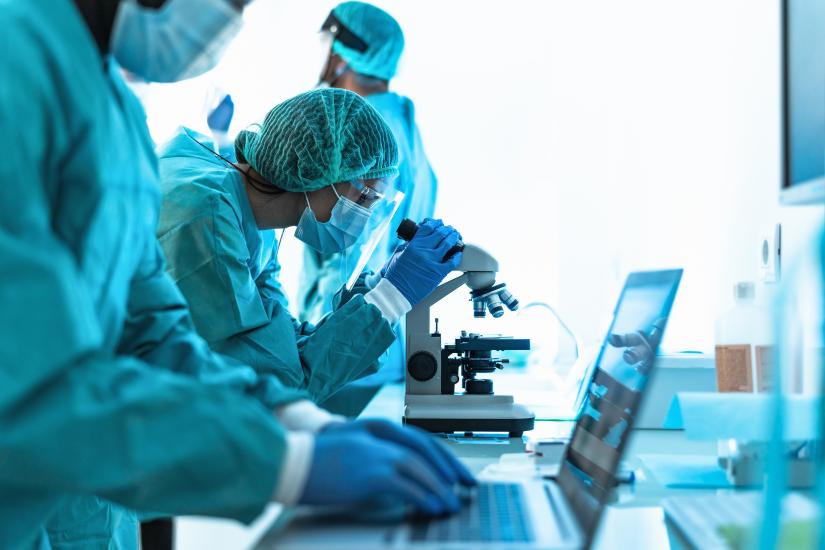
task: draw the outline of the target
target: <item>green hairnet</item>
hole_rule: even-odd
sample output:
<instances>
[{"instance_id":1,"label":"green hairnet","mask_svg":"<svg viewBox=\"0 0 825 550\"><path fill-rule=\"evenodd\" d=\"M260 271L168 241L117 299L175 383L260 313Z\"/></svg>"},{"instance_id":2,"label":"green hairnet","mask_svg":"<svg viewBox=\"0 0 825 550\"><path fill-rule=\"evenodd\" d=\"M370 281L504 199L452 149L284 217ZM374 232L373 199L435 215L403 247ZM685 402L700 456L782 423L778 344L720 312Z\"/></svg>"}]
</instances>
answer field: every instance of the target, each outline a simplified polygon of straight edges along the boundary
<instances>
[{"instance_id":1,"label":"green hairnet","mask_svg":"<svg viewBox=\"0 0 825 550\"><path fill-rule=\"evenodd\" d=\"M395 19L383 10L366 3L353 1L341 3L332 10L335 17L354 34L368 45L366 52L360 52L346 46L337 40L333 42L333 51L346 61L351 69L358 73L386 80L395 76L397 68L404 46L404 38L401 28Z\"/></svg>"},{"instance_id":2,"label":"green hairnet","mask_svg":"<svg viewBox=\"0 0 825 550\"><path fill-rule=\"evenodd\" d=\"M235 149L239 162L246 162L272 184L287 191L299 192L316 190L335 183L355 179L373 179L391 177L397 175L398 151L395 138L379 112L358 95L347 90L330 88L310 91L283 102L272 109L257 130L242 130L235 140Z\"/></svg>"}]
</instances>

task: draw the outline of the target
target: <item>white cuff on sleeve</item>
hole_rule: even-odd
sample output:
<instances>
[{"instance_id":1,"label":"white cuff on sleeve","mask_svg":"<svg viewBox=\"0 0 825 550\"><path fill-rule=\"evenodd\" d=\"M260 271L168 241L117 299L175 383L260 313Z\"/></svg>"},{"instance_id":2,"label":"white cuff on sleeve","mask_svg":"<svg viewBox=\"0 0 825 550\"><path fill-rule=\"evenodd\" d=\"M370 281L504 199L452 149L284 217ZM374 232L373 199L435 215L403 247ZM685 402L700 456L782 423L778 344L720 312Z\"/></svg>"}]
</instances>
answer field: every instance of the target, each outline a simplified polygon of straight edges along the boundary
<instances>
[{"instance_id":1,"label":"white cuff on sleeve","mask_svg":"<svg viewBox=\"0 0 825 550\"><path fill-rule=\"evenodd\" d=\"M300 400L281 407L275 410L275 414L278 419L288 430L309 432L316 433L326 425L332 422L345 422L345 417L334 415L318 407L308 400Z\"/></svg>"},{"instance_id":2,"label":"white cuff on sleeve","mask_svg":"<svg viewBox=\"0 0 825 550\"><path fill-rule=\"evenodd\" d=\"M364 281L367 288L370 290L376 287L378 283L382 280L382 277L380 272L375 272L370 274L366 276Z\"/></svg>"},{"instance_id":3,"label":"white cuff on sleeve","mask_svg":"<svg viewBox=\"0 0 825 550\"><path fill-rule=\"evenodd\" d=\"M272 499L285 505L295 504L302 495L305 487L313 457L314 443L314 436L307 432L286 432L286 447L277 484Z\"/></svg>"},{"instance_id":4,"label":"white cuff on sleeve","mask_svg":"<svg viewBox=\"0 0 825 550\"><path fill-rule=\"evenodd\" d=\"M386 278L382 278L375 287L364 295L365 302L373 305L378 308L382 315L391 325L395 323L405 314L412 309L412 306L399 290Z\"/></svg>"}]
</instances>

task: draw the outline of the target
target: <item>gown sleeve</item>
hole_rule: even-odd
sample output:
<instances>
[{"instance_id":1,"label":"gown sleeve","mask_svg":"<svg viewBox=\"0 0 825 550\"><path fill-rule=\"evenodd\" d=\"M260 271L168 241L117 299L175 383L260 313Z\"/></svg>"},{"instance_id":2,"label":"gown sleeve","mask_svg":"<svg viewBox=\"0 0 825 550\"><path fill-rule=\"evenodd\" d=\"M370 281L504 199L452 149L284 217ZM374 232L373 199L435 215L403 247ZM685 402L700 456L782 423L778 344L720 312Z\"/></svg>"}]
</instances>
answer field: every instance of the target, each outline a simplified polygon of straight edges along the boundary
<instances>
[{"instance_id":1,"label":"gown sleeve","mask_svg":"<svg viewBox=\"0 0 825 550\"><path fill-rule=\"evenodd\" d=\"M249 252L236 211L225 197L215 194L199 216L179 223L174 234L164 238L177 240L174 244L167 243L170 249L186 251L175 258L176 282L189 303L196 327L214 349L253 367L258 373L276 376L285 386L307 390L315 402L321 401L351 381L374 372L376 361L394 340L392 329L376 307L365 302L363 297L353 300L314 327L298 323L290 315L276 281L277 269L273 263L255 280L249 269Z\"/></svg>"},{"instance_id":2,"label":"gown sleeve","mask_svg":"<svg viewBox=\"0 0 825 550\"><path fill-rule=\"evenodd\" d=\"M262 404L231 385L206 383L190 375L195 357L207 357L196 337L187 327L186 311L176 302L160 314L168 319L156 325L156 309L142 292L143 280L135 281L130 300L129 341L117 354L108 340L117 331L100 319L96 305L101 298L78 260L78 244L55 231L55 203L64 214L82 204L67 205L56 199L54 182L78 184L60 179L67 159L90 158L105 145L92 126L66 128L68 116L62 111L64 86L54 86L47 61L19 45L14 54L0 53L0 73L9 86L0 86L0 137L15 150L0 159L0 328L4 345L0 346L0 485L11 494L93 494L136 510L150 510L178 514L220 515L250 522L263 508L273 493L285 451L285 430ZM6 42L33 44L17 30L3 27ZM136 261L127 248L119 259L100 258L99 273L106 273L107 262ZM138 326L151 326L152 338L136 337ZM176 368L157 368L153 360L171 365L182 359ZM94 234L101 240L109 237L104 226ZM79 213L74 215L78 227L85 222ZM15 502L24 507L26 498Z\"/></svg>"}]
</instances>

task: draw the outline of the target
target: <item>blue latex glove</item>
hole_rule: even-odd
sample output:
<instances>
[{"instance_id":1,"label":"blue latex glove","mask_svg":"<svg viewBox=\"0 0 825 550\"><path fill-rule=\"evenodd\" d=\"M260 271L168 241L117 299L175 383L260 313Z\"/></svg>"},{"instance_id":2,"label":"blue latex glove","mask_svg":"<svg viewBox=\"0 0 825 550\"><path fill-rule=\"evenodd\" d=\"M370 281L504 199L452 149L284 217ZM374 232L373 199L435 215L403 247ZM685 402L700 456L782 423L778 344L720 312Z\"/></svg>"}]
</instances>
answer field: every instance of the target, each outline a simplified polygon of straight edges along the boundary
<instances>
[{"instance_id":1,"label":"blue latex glove","mask_svg":"<svg viewBox=\"0 0 825 550\"><path fill-rule=\"evenodd\" d=\"M432 516L458 511L460 504L449 483L445 483L434 467L414 451L402 445L370 435L365 429L348 429L326 429L316 435L312 462L303 494L299 500L301 504L338 506L358 504L390 497L411 505L418 511Z\"/></svg>"},{"instance_id":2,"label":"blue latex glove","mask_svg":"<svg viewBox=\"0 0 825 550\"><path fill-rule=\"evenodd\" d=\"M380 271L381 278L386 277L387 268L391 260L396 256L400 255L406 248L409 243L407 241L403 241L397 246L393 252L392 256L387 261Z\"/></svg>"},{"instance_id":3,"label":"blue latex glove","mask_svg":"<svg viewBox=\"0 0 825 550\"><path fill-rule=\"evenodd\" d=\"M434 467L443 481L451 485L458 483L469 487L477 484L476 479L456 457L430 434L417 428L410 426L405 427L382 419L361 419L349 422L329 424L324 431L352 432L363 431L377 438L400 445L416 453Z\"/></svg>"},{"instance_id":4,"label":"blue latex glove","mask_svg":"<svg viewBox=\"0 0 825 550\"><path fill-rule=\"evenodd\" d=\"M214 110L210 112L207 118L208 127L213 131L218 132L228 132L234 112L234 104L231 96L227 93Z\"/></svg>"},{"instance_id":5,"label":"blue latex glove","mask_svg":"<svg viewBox=\"0 0 825 550\"><path fill-rule=\"evenodd\" d=\"M439 220L426 219L420 225L414 237L400 252L396 251L386 265L385 278L396 287L413 307L433 291L449 272L455 270L461 261L462 253L457 253L445 262L441 262L449 250L461 239L461 235L451 226L446 226Z\"/></svg>"}]
</instances>

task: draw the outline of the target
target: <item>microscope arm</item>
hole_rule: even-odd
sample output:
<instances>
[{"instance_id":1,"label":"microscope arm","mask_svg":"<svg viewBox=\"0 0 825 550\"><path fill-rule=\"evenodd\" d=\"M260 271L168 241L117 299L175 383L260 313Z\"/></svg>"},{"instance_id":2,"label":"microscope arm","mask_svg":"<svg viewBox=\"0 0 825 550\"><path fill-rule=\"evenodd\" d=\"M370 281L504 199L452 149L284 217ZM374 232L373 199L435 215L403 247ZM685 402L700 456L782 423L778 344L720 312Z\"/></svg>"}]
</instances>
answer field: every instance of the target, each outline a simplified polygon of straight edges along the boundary
<instances>
[{"instance_id":1,"label":"microscope arm","mask_svg":"<svg viewBox=\"0 0 825 550\"><path fill-rule=\"evenodd\" d=\"M414 308L407 315L407 330L419 334L430 333L430 308L444 298L465 284L472 290L490 287L495 284L495 279L498 268L498 263L493 256L476 245L466 244L463 250L462 259L457 269L462 274L440 285Z\"/></svg>"},{"instance_id":2,"label":"microscope arm","mask_svg":"<svg viewBox=\"0 0 825 550\"><path fill-rule=\"evenodd\" d=\"M468 273L464 273L440 285L417 305L416 309L423 307L429 308L454 291L466 283L468 279Z\"/></svg>"},{"instance_id":3,"label":"microscope arm","mask_svg":"<svg viewBox=\"0 0 825 550\"><path fill-rule=\"evenodd\" d=\"M407 313L406 320L406 328L407 332L421 335L430 333L430 307L463 285L467 280L467 274L465 273L441 285L411 310Z\"/></svg>"}]
</instances>

